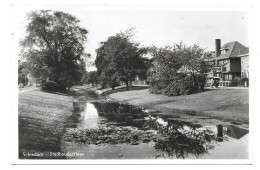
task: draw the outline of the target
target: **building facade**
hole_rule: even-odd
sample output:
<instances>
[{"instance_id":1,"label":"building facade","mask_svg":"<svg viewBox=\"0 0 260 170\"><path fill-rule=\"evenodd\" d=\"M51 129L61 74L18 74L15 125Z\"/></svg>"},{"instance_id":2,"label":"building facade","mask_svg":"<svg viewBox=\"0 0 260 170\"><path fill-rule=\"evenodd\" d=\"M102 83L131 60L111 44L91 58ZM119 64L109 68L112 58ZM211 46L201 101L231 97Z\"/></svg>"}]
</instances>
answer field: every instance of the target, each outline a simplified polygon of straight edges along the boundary
<instances>
[{"instance_id":1,"label":"building facade","mask_svg":"<svg viewBox=\"0 0 260 170\"><path fill-rule=\"evenodd\" d=\"M211 63L215 67L212 71L207 74L207 80L209 84L211 83L213 78L219 78L220 82L224 82L220 85L226 86L226 82L228 86L236 85L234 84L239 81L244 77L249 75L249 65L248 58L249 48L236 41L230 42L221 47L221 40L216 38L215 43L215 48L216 46L215 52L213 52L210 59L206 60L206 61Z\"/></svg>"},{"instance_id":2,"label":"building facade","mask_svg":"<svg viewBox=\"0 0 260 170\"><path fill-rule=\"evenodd\" d=\"M245 55L240 55L241 59L241 79L245 79L245 78L249 79L249 54L243 54Z\"/></svg>"}]
</instances>

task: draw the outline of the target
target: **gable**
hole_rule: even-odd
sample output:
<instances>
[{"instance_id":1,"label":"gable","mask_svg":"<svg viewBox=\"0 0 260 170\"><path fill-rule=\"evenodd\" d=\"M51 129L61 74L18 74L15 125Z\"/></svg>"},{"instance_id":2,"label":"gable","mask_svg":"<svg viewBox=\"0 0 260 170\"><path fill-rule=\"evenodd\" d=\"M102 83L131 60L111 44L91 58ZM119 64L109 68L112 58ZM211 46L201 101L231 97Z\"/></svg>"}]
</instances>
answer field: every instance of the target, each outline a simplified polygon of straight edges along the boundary
<instances>
[{"instance_id":1,"label":"gable","mask_svg":"<svg viewBox=\"0 0 260 170\"><path fill-rule=\"evenodd\" d=\"M220 59L234 58L238 58L241 57L238 55L247 54L249 53L249 48L246 47L239 43L240 42L235 41L234 42L230 42L225 44L221 49L226 50L224 49L228 50L224 53L226 54L222 54L216 58L219 60Z\"/></svg>"},{"instance_id":2,"label":"gable","mask_svg":"<svg viewBox=\"0 0 260 170\"><path fill-rule=\"evenodd\" d=\"M244 46L238 42L237 41L234 47L230 57L233 58L239 57L239 55L248 54L249 52L249 48L248 48Z\"/></svg>"}]
</instances>

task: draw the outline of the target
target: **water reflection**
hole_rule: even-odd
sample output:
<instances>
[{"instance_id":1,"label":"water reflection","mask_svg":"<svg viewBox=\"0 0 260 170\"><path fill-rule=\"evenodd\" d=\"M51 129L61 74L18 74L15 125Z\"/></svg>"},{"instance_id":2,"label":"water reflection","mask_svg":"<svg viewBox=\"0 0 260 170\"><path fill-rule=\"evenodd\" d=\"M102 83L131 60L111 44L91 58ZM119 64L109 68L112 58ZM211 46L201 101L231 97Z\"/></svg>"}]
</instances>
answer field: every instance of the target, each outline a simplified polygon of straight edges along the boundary
<instances>
[{"instance_id":1,"label":"water reflection","mask_svg":"<svg viewBox=\"0 0 260 170\"><path fill-rule=\"evenodd\" d=\"M223 125L217 125L217 138L218 142L223 142Z\"/></svg>"},{"instance_id":2,"label":"water reflection","mask_svg":"<svg viewBox=\"0 0 260 170\"><path fill-rule=\"evenodd\" d=\"M87 103L84 108L80 113L79 123L77 128L81 130L66 135L65 140L77 142L89 145L90 144L98 145L103 144L109 145L120 144L138 145L141 143L146 143L158 150L165 152L165 154L160 154L155 157L166 158L180 158L184 159L191 156L197 158L209 153L209 151L214 149L217 143L229 142L230 137L237 140L243 138L249 131L233 125L224 125L220 124L216 126L202 126L201 124L183 120L179 117L156 115L151 116L141 108L135 107L131 105L114 102L100 101L96 102ZM230 152L230 150L226 150L226 152Z\"/></svg>"},{"instance_id":3,"label":"water reflection","mask_svg":"<svg viewBox=\"0 0 260 170\"><path fill-rule=\"evenodd\" d=\"M101 116L106 117L109 121L116 122L122 126L128 126L128 125L137 127L142 128L143 128L145 122L145 118L147 115L143 113L141 108L138 108L131 105L122 104L115 102L93 102L98 111L99 116Z\"/></svg>"},{"instance_id":4,"label":"water reflection","mask_svg":"<svg viewBox=\"0 0 260 170\"><path fill-rule=\"evenodd\" d=\"M167 157L186 158L191 154L197 157L202 154L208 153L208 150L214 148L213 142L216 140L214 132L208 129L202 130L198 129L203 126L197 124L193 124L189 122L182 121L178 121L173 119L168 119L168 122L162 120L164 119L159 118L160 121L155 121L151 119L149 125L155 124L149 127L154 127L162 134L164 134L164 138L158 140L155 145L155 148L165 151L168 153ZM165 157L165 155L161 155L161 157Z\"/></svg>"},{"instance_id":5,"label":"water reflection","mask_svg":"<svg viewBox=\"0 0 260 170\"><path fill-rule=\"evenodd\" d=\"M228 136L236 139L240 139L246 135L249 131L245 129L243 129L233 125L229 125L231 126L227 126L225 127L226 135L228 135Z\"/></svg>"},{"instance_id":6,"label":"water reflection","mask_svg":"<svg viewBox=\"0 0 260 170\"><path fill-rule=\"evenodd\" d=\"M81 112L81 116L79 120L78 128L81 129L93 129L98 128L99 118L98 113L96 109L93 104L89 103L87 103L85 107L83 112Z\"/></svg>"}]
</instances>

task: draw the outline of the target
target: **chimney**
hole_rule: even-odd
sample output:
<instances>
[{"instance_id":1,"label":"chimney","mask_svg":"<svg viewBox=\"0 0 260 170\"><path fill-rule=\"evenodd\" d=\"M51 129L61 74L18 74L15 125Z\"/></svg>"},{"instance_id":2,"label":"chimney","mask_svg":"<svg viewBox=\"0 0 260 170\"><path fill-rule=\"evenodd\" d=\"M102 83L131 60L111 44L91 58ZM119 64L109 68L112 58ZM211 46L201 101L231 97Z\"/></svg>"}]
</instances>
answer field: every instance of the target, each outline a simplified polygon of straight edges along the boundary
<instances>
[{"instance_id":1,"label":"chimney","mask_svg":"<svg viewBox=\"0 0 260 170\"><path fill-rule=\"evenodd\" d=\"M217 58L221 53L220 48L221 50L221 39L215 39L215 53Z\"/></svg>"},{"instance_id":2,"label":"chimney","mask_svg":"<svg viewBox=\"0 0 260 170\"><path fill-rule=\"evenodd\" d=\"M221 49L220 51L221 45L221 39L215 39L215 52L216 56L215 61L215 66L219 65L218 64L217 62L217 58L221 53Z\"/></svg>"}]
</instances>

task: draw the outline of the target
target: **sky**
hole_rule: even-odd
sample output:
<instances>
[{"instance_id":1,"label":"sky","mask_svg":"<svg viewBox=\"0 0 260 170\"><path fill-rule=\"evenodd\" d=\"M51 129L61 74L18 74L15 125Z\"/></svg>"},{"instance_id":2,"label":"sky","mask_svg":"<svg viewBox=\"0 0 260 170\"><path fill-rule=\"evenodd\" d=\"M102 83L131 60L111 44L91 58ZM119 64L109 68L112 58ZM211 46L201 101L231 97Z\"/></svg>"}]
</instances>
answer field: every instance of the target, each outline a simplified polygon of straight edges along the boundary
<instances>
[{"instance_id":1,"label":"sky","mask_svg":"<svg viewBox=\"0 0 260 170\"><path fill-rule=\"evenodd\" d=\"M142 46L149 46L153 44L159 47L170 44L182 42L186 45L190 45L197 44L208 51L213 51L214 47L215 39L221 39L221 46L228 42L237 41L248 47L249 45L249 15L247 10L237 10L224 8L224 10L199 10L195 9L183 10L167 8L137 8L126 6L121 7L105 5L101 6L81 5L51 5L47 6L25 5L13 5L12 10L12 29L15 45L18 44L19 39L23 38L25 34L26 21L26 13L32 10L45 9L57 10L69 13L80 20L80 25L88 30L88 39L85 45L85 51L91 54L91 59L88 61L94 61L96 56L95 50L99 47L99 43L107 40L108 37L114 35L119 32L131 27L135 28L136 33L132 40L139 42ZM90 70L95 69L94 67L89 67Z\"/></svg>"}]
</instances>

